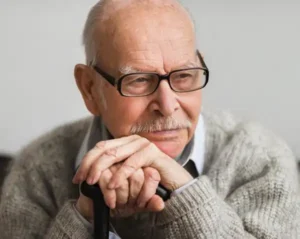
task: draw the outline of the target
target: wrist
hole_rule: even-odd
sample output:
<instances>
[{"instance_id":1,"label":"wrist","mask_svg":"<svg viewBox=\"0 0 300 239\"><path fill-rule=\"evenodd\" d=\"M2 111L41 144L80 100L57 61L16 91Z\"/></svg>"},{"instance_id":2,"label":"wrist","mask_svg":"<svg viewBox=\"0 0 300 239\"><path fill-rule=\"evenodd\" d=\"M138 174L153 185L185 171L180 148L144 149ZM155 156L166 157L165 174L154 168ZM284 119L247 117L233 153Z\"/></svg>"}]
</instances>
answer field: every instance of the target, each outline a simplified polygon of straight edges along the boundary
<instances>
[{"instance_id":1,"label":"wrist","mask_svg":"<svg viewBox=\"0 0 300 239\"><path fill-rule=\"evenodd\" d=\"M183 174L181 179L177 184L176 188L175 188L171 191L174 191L180 188L194 180L194 179L186 170L184 174Z\"/></svg>"},{"instance_id":2,"label":"wrist","mask_svg":"<svg viewBox=\"0 0 300 239\"><path fill-rule=\"evenodd\" d=\"M93 223L93 218L91 218L89 211L91 210L87 208L80 202L80 199L78 199L74 205L75 209L80 215L81 216L90 223Z\"/></svg>"},{"instance_id":3,"label":"wrist","mask_svg":"<svg viewBox=\"0 0 300 239\"><path fill-rule=\"evenodd\" d=\"M177 176L176 180L172 181L174 182L170 184L165 186L166 188L172 192L180 188L194 180L194 178L187 172L183 172L183 173L179 175L181 176Z\"/></svg>"},{"instance_id":4,"label":"wrist","mask_svg":"<svg viewBox=\"0 0 300 239\"><path fill-rule=\"evenodd\" d=\"M171 191L174 191L180 188L188 183L194 179L190 173L186 170L179 164L175 160L168 157L167 158L166 160L161 160L161 168L160 174L161 176L161 184L167 189ZM162 164L162 163L166 163L164 164Z\"/></svg>"}]
</instances>

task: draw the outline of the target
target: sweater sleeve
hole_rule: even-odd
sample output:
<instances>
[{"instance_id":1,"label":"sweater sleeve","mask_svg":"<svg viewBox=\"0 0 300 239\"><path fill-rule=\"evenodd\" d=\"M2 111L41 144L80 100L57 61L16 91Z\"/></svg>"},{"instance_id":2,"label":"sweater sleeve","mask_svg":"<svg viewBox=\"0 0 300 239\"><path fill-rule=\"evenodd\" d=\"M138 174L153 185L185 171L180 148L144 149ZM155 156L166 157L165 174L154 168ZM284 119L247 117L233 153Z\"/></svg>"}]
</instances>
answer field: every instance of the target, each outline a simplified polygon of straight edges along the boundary
<instances>
[{"instance_id":1,"label":"sweater sleeve","mask_svg":"<svg viewBox=\"0 0 300 239\"><path fill-rule=\"evenodd\" d=\"M68 200L61 206L57 206L57 201L47 182L37 167L32 167L32 165L27 165L22 162L16 162L11 171L7 177L4 184L0 204L0 230L2 239L33 238L37 239L41 238L56 239L93 239L92 231L82 221L77 215L73 205L75 200Z\"/></svg>"},{"instance_id":2,"label":"sweater sleeve","mask_svg":"<svg viewBox=\"0 0 300 239\"><path fill-rule=\"evenodd\" d=\"M296 174L296 166L292 155L276 148L275 153L254 147L250 142L241 143L242 139L238 139L240 143L234 142L235 148L233 153L231 149L218 156L223 160L213 165L211 172L198 178L197 182L191 185L168 201L164 210L157 215L156 224L157 232L161 237L170 239L179 238L183 239L202 238L264 238L268 239L275 238L300 238L300 211L298 185Z\"/></svg>"},{"instance_id":3,"label":"sweater sleeve","mask_svg":"<svg viewBox=\"0 0 300 239\"><path fill-rule=\"evenodd\" d=\"M86 226L78 216L73 206L74 205L74 201L72 200L67 201L65 204L58 213L55 218L51 220L51 222L50 226L47 230L45 238L49 239L60 238L58 239L81 238L87 239L89 238L93 238L92 235L92 230L90 230L90 228Z\"/></svg>"},{"instance_id":4,"label":"sweater sleeve","mask_svg":"<svg viewBox=\"0 0 300 239\"><path fill-rule=\"evenodd\" d=\"M184 191L169 200L164 211L158 217L157 225L159 229L166 238L251 238L299 238L299 201L276 181L266 189L263 183L256 189L251 187L252 183L243 186L250 190L238 189L237 192L230 196L231 200L236 201L235 205L223 200L219 197L206 176L201 176L197 183L193 184ZM248 207L238 210L243 205Z\"/></svg>"}]
</instances>

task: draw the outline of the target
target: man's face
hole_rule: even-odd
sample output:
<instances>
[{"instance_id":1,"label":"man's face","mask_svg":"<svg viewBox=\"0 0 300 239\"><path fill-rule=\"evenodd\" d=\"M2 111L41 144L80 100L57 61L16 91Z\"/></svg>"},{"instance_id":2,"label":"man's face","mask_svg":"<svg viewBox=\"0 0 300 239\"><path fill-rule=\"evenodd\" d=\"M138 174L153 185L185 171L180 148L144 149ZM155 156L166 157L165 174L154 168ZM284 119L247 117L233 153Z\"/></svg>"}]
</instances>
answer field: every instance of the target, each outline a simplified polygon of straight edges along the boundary
<instances>
[{"instance_id":1,"label":"man's face","mask_svg":"<svg viewBox=\"0 0 300 239\"><path fill-rule=\"evenodd\" d=\"M133 6L129 9L117 12L117 16L105 23L106 27L101 27L99 41L101 55L97 65L102 69L117 79L122 75L120 69L129 67L142 72L156 72L160 74L166 74L173 70L181 69L189 67L191 62L200 66L195 51L195 35L190 20L182 10L174 9L163 11L159 8L150 10L146 8ZM191 126L187 128L152 132L139 132L138 134L153 142L158 148L168 155L173 158L178 156L193 136L200 112L201 106L201 90L185 93L177 93L172 91L167 81L163 80L156 91L149 96L137 97L122 97L117 90L100 76L95 73L94 85L92 90L94 99L97 109L109 131L115 138L130 135L132 130L138 125L147 127L153 121L157 120L164 125L166 119L174 119L183 123L190 122ZM106 103L103 104L100 87L101 87ZM104 85L100 86L100 81L104 81Z\"/></svg>"}]
</instances>

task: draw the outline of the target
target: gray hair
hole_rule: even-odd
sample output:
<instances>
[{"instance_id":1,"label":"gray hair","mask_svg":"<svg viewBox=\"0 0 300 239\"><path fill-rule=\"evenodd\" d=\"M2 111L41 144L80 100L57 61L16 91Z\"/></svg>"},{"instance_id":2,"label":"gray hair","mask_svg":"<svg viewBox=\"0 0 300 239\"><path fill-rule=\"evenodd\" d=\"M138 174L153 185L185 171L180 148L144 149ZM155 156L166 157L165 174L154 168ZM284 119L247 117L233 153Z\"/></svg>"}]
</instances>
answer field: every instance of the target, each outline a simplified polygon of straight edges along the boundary
<instances>
[{"instance_id":1,"label":"gray hair","mask_svg":"<svg viewBox=\"0 0 300 239\"><path fill-rule=\"evenodd\" d=\"M105 1L99 1L92 7L89 13L86 21L85 24L83 32L82 40L83 46L84 44L86 59L86 64L88 65L97 63L96 62L97 54L95 54L96 46L94 39L94 35L97 21L101 20L101 14L103 7Z\"/></svg>"},{"instance_id":2,"label":"gray hair","mask_svg":"<svg viewBox=\"0 0 300 239\"><path fill-rule=\"evenodd\" d=\"M162 117L151 120L147 122L141 123L143 122L139 122L132 126L131 130L130 131L131 134L136 134L146 132L146 133L158 131L171 130L181 129L190 128L192 127L192 123L187 119L178 119L172 116L167 116L169 117Z\"/></svg>"}]
</instances>

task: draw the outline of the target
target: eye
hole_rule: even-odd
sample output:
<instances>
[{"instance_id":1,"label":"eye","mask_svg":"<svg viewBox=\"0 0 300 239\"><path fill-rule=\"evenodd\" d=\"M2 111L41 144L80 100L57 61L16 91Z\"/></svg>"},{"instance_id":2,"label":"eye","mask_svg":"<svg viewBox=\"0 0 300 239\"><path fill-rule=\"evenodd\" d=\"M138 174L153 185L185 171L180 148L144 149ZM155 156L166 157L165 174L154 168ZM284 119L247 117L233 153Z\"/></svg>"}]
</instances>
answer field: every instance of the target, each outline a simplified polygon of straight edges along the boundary
<instances>
[{"instance_id":1,"label":"eye","mask_svg":"<svg viewBox=\"0 0 300 239\"><path fill-rule=\"evenodd\" d=\"M188 73L181 73L179 76L179 78L187 78L192 77L192 75Z\"/></svg>"},{"instance_id":2,"label":"eye","mask_svg":"<svg viewBox=\"0 0 300 239\"><path fill-rule=\"evenodd\" d=\"M178 81L189 80L193 78L194 76L194 75L188 72L178 72L178 73L173 75L173 77L172 77L174 81Z\"/></svg>"},{"instance_id":3,"label":"eye","mask_svg":"<svg viewBox=\"0 0 300 239\"><path fill-rule=\"evenodd\" d=\"M145 83L150 81L151 80L143 77L140 77L132 81L135 83Z\"/></svg>"},{"instance_id":4,"label":"eye","mask_svg":"<svg viewBox=\"0 0 300 239\"><path fill-rule=\"evenodd\" d=\"M126 77L123 81L124 86L133 87L138 87L151 84L155 81L154 77L152 75L148 75L145 74L141 75L133 75Z\"/></svg>"},{"instance_id":5,"label":"eye","mask_svg":"<svg viewBox=\"0 0 300 239\"><path fill-rule=\"evenodd\" d=\"M138 77L140 78L131 79L131 80L126 82L126 86L131 87L129 86L137 87L147 85L151 83L151 79L146 78L142 77Z\"/></svg>"}]
</instances>

